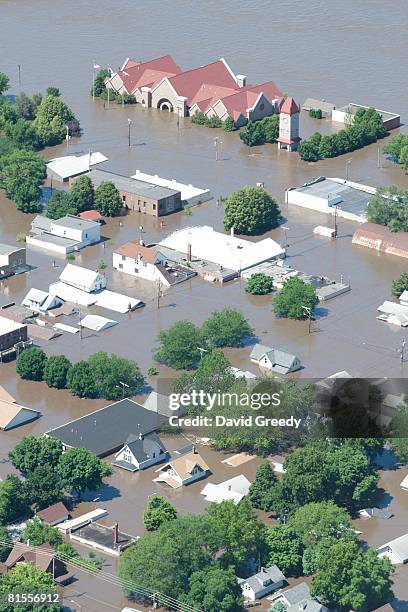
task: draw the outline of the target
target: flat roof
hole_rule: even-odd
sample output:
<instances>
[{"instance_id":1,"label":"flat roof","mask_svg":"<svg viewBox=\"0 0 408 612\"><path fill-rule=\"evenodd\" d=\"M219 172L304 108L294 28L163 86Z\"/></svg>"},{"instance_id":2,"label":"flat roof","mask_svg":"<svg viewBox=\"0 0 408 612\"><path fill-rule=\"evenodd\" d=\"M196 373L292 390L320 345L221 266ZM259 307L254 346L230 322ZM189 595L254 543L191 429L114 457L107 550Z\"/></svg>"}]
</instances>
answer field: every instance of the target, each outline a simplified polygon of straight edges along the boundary
<instances>
[{"instance_id":1,"label":"flat roof","mask_svg":"<svg viewBox=\"0 0 408 612\"><path fill-rule=\"evenodd\" d=\"M358 104L350 102L350 103L342 107L335 109L338 111L348 113L349 112L354 115L359 109L368 109L373 107ZM385 120L401 116L399 114L375 108L375 109Z\"/></svg>"},{"instance_id":2,"label":"flat roof","mask_svg":"<svg viewBox=\"0 0 408 612\"><path fill-rule=\"evenodd\" d=\"M7 255L19 250L24 250L24 246L12 246L7 244L1 243L0 244L0 255Z\"/></svg>"},{"instance_id":3,"label":"flat roof","mask_svg":"<svg viewBox=\"0 0 408 612\"><path fill-rule=\"evenodd\" d=\"M95 227L100 227L100 223L89 219L83 218L78 217L73 215L68 215L66 216L52 221L52 225L58 225L74 229L86 230Z\"/></svg>"},{"instance_id":4,"label":"flat roof","mask_svg":"<svg viewBox=\"0 0 408 612\"><path fill-rule=\"evenodd\" d=\"M96 186L105 181L112 181L119 190L154 199L159 200L181 193L179 191L165 187L159 186L143 181L138 180L134 178L122 175L109 171L97 169L92 169L89 175L94 185Z\"/></svg>"},{"instance_id":5,"label":"flat roof","mask_svg":"<svg viewBox=\"0 0 408 612\"><path fill-rule=\"evenodd\" d=\"M8 318L1 316L0 317L0 335L3 335L23 328L27 326L26 325L18 323Z\"/></svg>"},{"instance_id":6,"label":"flat roof","mask_svg":"<svg viewBox=\"0 0 408 612\"><path fill-rule=\"evenodd\" d=\"M185 200L202 195L210 196L210 190L195 187L191 184L184 184L173 179L168 179L155 175L151 175L136 169L136 174L131 177L133 178L151 184L176 190L181 192L181 199Z\"/></svg>"},{"instance_id":7,"label":"flat roof","mask_svg":"<svg viewBox=\"0 0 408 612\"><path fill-rule=\"evenodd\" d=\"M72 155L64 156L50 160L47 164L47 169L57 174L62 178L65 179L78 174L88 172L90 166L106 161L109 159L99 152L94 152L80 156Z\"/></svg>"},{"instance_id":8,"label":"flat roof","mask_svg":"<svg viewBox=\"0 0 408 612\"><path fill-rule=\"evenodd\" d=\"M139 433L146 434L159 429L160 421L157 415L130 399L123 399L54 429L47 431L46 435L58 438L68 447L81 447L86 448L97 455L102 456L110 453L122 447L131 432L136 435Z\"/></svg>"},{"instance_id":9,"label":"flat roof","mask_svg":"<svg viewBox=\"0 0 408 612\"><path fill-rule=\"evenodd\" d=\"M40 234L33 233L27 237L39 242L44 243L44 248L46 248L46 244L53 244L57 246L69 247L70 246L75 246L79 244L78 240L71 239L59 236L47 232ZM27 243L30 244L30 242Z\"/></svg>"},{"instance_id":10,"label":"flat roof","mask_svg":"<svg viewBox=\"0 0 408 612\"><path fill-rule=\"evenodd\" d=\"M208 261L231 270L238 271L248 268L267 260L284 255L285 251L281 246L270 238L266 238L256 242L217 232L211 226L196 226L179 229L171 234L158 245L159 250L164 247L187 254L189 244L191 248L192 261L201 260Z\"/></svg>"},{"instance_id":11,"label":"flat roof","mask_svg":"<svg viewBox=\"0 0 408 612\"><path fill-rule=\"evenodd\" d=\"M289 190L294 191L325 200L330 205L338 205L340 209L362 217L366 215L367 206L373 195L373 193L364 190L362 185L360 188L351 186L350 183L346 184L339 179L320 177L314 181L297 188Z\"/></svg>"}]
</instances>

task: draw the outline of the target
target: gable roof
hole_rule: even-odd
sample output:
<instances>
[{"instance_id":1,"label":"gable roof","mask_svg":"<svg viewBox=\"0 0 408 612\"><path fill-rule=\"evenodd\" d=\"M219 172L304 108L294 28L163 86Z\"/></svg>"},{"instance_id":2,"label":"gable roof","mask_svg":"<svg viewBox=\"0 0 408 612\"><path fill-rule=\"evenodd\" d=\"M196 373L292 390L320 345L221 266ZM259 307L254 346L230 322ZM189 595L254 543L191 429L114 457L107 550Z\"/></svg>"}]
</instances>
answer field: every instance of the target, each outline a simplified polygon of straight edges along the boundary
<instances>
[{"instance_id":1,"label":"gable roof","mask_svg":"<svg viewBox=\"0 0 408 612\"><path fill-rule=\"evenodd\" d=\"M152 458L152 452L156 450L157 446L165 453L166 449L157 433L153 432L143 436L130 434L126 441L126 444L139 464Z\"/></svg>"},{"instance_id":2,"label":"gable roof","mask_svg":"<svg viewBox=\"0 0 408 612\"><path fill-rule=\"evenodd\" d=\"M49 543L42 544L41 549L33 548L23 543L19 542L14 545L14 546L5 562L6 568L11 569L17 562L30 562L43 571L47 571L51 565L54 554L53 549Z\"/></svg>"},{"instance_id":3,"label":"gable roof","mask_svg":"<svg viewBox=\"0 0 408 612\"><path fill-rule=\"evenodd\" d=\"M16 402L15 398L2 386L0 384L0 401L5 401L11 403L12 403Z\"/></svg>"},{"instance_id":4,"label":"gable roof","mask_svg":"<svg viewBox=\"0 0 408 612\"><path fill-rule=\"evenodd\" d=\"M192 471L197 464L202 470L206 472L210 470L209 466L206 463L200 455L196 452L192 451L172 460L161 467L155 471L160 472L164 471L167 467L171 467L179 476L183 480L190 478Z\"/></svg>"},{"instance_id":5,"label":"gable roof","mask_svg":"<svg viewBox=\"0 0 408 612\"><path fill-rule=\"evenodd\" d=\"M242 474L216 485L212 483L208 483L200 493L205 496L207 501L219 503L223 501L230 500L237 504L248 494L251 482Z\"/></svg>"},{"instance_id":6,"label":"gable roof","mask_svg":"<svg viewBox=\"0 0 408 612\"><path fill-rule=\"evenodd\" d=\"M93 283L97 280L100 275L99 271L92 270L79 266L68 263L60 274L59 279L64 282L68 284L72 284L75 286L80 285L84 287L91 287Z\"/></svg>"},{"instance_id":7,"label":"gable roof","mask_svg":"<svg viewBox=\"0 0 408 612\"><path fill-rule=\"evenodd\" d=\"M265 354L271 362L274 367L291 368L294 362L297 358L296 356L284 350L280 349L276 349L257 343L253 348L250 354L250 358L258 362Z\"/></svg>"},{"instance_id":8,"label":"gable roof","mask_svg":"<svg viewBox=\"0 0 408 612\"><path fill-rule=\"evenodd\" d=\"M232 90L238 89L238 85L232 73L225 60L221 59L217 61L197 68L188 70L167 79L177 94L186 97L188 106L190 106L195 102L209 98L217 97L217 87L224 88L229 88Z\"/></svg>"},{"instance_id":9,"label":"gable roof","mask_svg":"<svg viewBox=\"0 0 408 612\"><path fill-rule=\"evenodd\" d=\"M156 263L157 255L158 251L154 248L148 247L141 245L138 241L134 240L126 243L119 247L115 252L119 254L136 260L140 257L145 261L152 264Z\"/></svg>"},{"instance_id":10,"label":"gable roof","mask_svg":"<svg viewBox=\"0 0 408 612\"><path fill-rule=\"evenodd\" d=\"M291 115L295 114L300 112L300 108L298 104L295 102L293 98L289 96L284 101L280 109L280 113Z\"/></svg>"},{"instance_id":11,"label":"gable roof","mask_svg":"<svg viewBox=\"0 0 408 612\"><path fill-rule=\"evenodd\" d=\"M0 400L0 429L6 430L18 425L21 425L37 418L40 416L40 412L17 404L14 400L10 402L11 401ZM19 417L19 420L15 420Z\"/></svg>"},{"instance_id":12,"label":"gable roof","mask_svg":"<svg viewBox=\"0 0 408 612\"><path fill-rule=\"evenodd\" d=\"M127 60L121 70L117 73L120 77L126 89L130 93L134 93L136 89L139 89L144 86L154 87L158 83L164 78L174 76L181 72L181 68L177 64L170 54L141 63L138 63L134 60Z\"/></svg>"},{"instance_id":13,"label":"gable roof","mask_svg":"<svg viewBox=\"0 0 408 612\"><path fill-rule=\"evenodd\" d=\"M81 447L86 448L99 456L103 456L115 451L123 446L130 432L147 434L159 429L160 423L158 415L147 410L141 405L130 399L123 399L54 429L47 431L45 435L59 438L67 447Z\"/></svg>"},{"instance_id":14,"label":"gable roof","mask_svg":"<svg viewBox=\"0 0 408 612\"><path fill-rule=\"evenodd\" d=\"M67 518L69 514L67 509L64 504L60 501L36 513L36 515L40 518L46 523L50 523L61 522Z\"/></svg>"},{"instance_id":15,"label":"gable roof","mask_svg":"<svg viewBox=\"0 0 408 612\"><path fill-rule=\"evenodd\" d=\"M237 119L241 114L246 116L246 111L255 105L262 93L270 101L283 97L282 91L280 91L272 80L263 84L254 86L248 86L240 89L227 96L223 97L221 100L227 110L228 113L232 118Z\"/></svg>"},{"instance_id":16,"label":"gable roof","mask_svg":"<svg viewBox=\"0 0 408 612\"><path fill-rule=\"evenodd\" d=\"M284 597L288 604L291 605L297 604L303 600L310 598L310 591L309 587L306 582L302 582L280 593L280 596Z\"/></svg>"},{"instance_id":17,"label":"gable roof","mask_svg":"<svg viewBox=\"0 0 408 612\"><path fill-rule=\"evenodd\" d=\"M268 568L262 568L261 571L251 576L246 579L239 579L240 584L245 583L249 585L256 594L262 591L266 588L262 583L266 580L272 580L272 585L278 582L285 580L285 577L277 565L273 565Z\"/></svg>"}]
</instances>

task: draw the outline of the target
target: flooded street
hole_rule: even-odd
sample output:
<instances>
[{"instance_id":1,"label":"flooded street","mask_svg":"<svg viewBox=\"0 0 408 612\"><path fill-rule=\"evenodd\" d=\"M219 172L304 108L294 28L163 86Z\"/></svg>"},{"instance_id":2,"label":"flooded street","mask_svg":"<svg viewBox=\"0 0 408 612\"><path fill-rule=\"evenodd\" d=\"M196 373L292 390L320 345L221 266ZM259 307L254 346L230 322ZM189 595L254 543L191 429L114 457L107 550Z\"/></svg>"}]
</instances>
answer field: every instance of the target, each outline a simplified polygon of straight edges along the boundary
<instances>
[{"instance_id":1,"label":"flooded street","mask_svg":"<svg viewBox=\"0 0 408 612\"><path fill-rule=\"evenodd\" d=\"M282 10L282 2L260 0L226 3L152 0L147 4L127 0L109 1L0 0L0 70L11 76L11 93L18 93L18 64L21 68L21 87L28 95L55 84L82 124L83 137L44 151L47 158L99 150L109 158L105 168L130 176L137 169L212 190L214 201L193 208L191 216L181 212L160 220L137 213L108 221L101 233L110 240L79 252L75 263L92 269L104 258L109 288L143 300L147 306L126 315L94 307L86 311L117 319L119 325L100 333L84 330L83 337L66 333L50 342L38 341L48 354L65 354L74 362L102 349L134 359L145 373L153 361L152 354L158 333L182 318L201 324L211 312L227 306L239 308L253 326L260 343L282 347L298 355L304 367L295 377L323 377L342 370L361 377L407 377L408 361L401 365L398 350L407 331L376 320L378 306L390 296L391 281L408 269L408 261L350 244L356 224L339 220L339 238L334 241L311 234L315 225L332 225L332 217L284 204L284 190L318 176L345 178L348 159L350 180L373 186L394 184L408 190L408 175L381 155L378 168L378 147L384 147L384 140L349 155L309 164L272 144L250 149L241 144L238 134L193 125L188 118L177 121L175 116L152 109L93 102L90 94L94 63L116 69L128 56L143 60L170 53L184 70L224 57L235 72L247 75L249 83L272 81L302 104L307 97L324 99L340 107L352 101L401 114L403 124L408 121L408 107L406 62L408 54L408 5L405 0L360 2L328 0L292 1ZM219 287L196 278L167 290L157 306L157 286L112 270L112 252L125 241L139 239L141 224L145 243L156 243L179 227L208 224L222 232L223 207L214 202L237 188L262 182L280 204L287 229L287 263L304 272L350 281L353 291L320 305L309 335L307 322L274 319L270 298L246 295L244 281L236 280ZM179 491L165 490L153 481L153 468L135 475L116 469L103 488L81 504L81 512L100 504L110 511L106 524L118 521L123 530L135 536L142 533L142 513L149 495L159 493L176 505L180 513L203 513L207 504L199 492L204 485L201 481ZM51 390L43 383L25 382L16 377L15 362L0 365L0 382L21 404L40 410L44 416L32 423L0 435L0 478L14 471L7 459L8 452L24 435L36 435L108 404L103 400L79 400L66 391ZM406 469L384 471L380 483L392 495L391 505L398 519L358 521L365 540L375 547L407 531L408 494L398 489ZM35 268L29 273L0 282L0 298L19 304L31 286L45 291L58 278L66 261L28 248L27 261ZM83 576L65 595L64 605L79 610L119 610L125 603L119 590L90 576ZM18 233L28 232L33 215L22 215L0 191L0 242L14 244ZM251 481L261 460L255 459L238 469L223 466L220 453L199 447L214 474L207 481L217 483L243 472ZM302 112L300 133L303 138L318 130L325 134L335 129L329 120L315 121ZM249 360L250 346L225 351L234 366L258 372ZM407 568L398 571L397 597L408 606ZM283 245L286 241L284 230L277 229L266 234ZM169 438L164 441L171 450L183 445L181 438ZM214 137L221 138L219 161L215 160ZM132 120L131 147L127 147L128 117ZM161 366L160 378L174 377L174 373ZM103 571L115 571L112 559ZM64 322L77 326L77 318L71 317ZM87 591L98 599L77 596ZM146 381L156 387L157 378Z\"/></svg>"}]
</instances>

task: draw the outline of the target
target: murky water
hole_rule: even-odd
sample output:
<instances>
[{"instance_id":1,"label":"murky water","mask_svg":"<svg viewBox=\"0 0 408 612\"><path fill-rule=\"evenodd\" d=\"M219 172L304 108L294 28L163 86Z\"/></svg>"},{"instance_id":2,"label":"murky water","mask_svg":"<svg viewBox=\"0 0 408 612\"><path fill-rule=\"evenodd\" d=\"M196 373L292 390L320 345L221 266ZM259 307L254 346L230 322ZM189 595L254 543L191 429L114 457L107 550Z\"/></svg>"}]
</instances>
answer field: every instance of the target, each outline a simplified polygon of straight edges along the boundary
<instances>
[{"instance_id":1,"label":"murky water","mask_svg":"<svg viewBox=\"0 0 408 612\"><path fill-rule=\"evenodd\" d=\"M212 203L195 208L191 217L181 214L166 218L163 229L155 219L137 215L127 217L123 226L112 219L103 230L110 241L83 251L77 258L77 264L93 267L102 256L108 264L107 274L110 288L144 299L147 307L132 314L115 316L120 324L101 335L85 331L83 340L70 334L41 345L50 353L65 353L75 361L102 348L133 358L146 370L152 361L152 351L158 332L183 317L201 324L211 311L227 306L238 306L246 315L264 344L284 346L299 355L305 367L297 376L323 376L342 369L359 376L407 376L408 362L401 366L397 350L406 332L375 320L377 306L390 296L390 281L407 269L406 261L351 245L354 224L341 222L336 243L312 235L314 225L331 223L326 216L283 205L283 190L318 175L345 177L346 156L309 165L270 144L250 150L241 145L238 136L192 125L188 119L181 121L179 130L174 116L153 111L112 105L109 109L89 98L93 63L117 67L128 55L144 60L170 52L185 69L224 56L236 72L246 74L250 83L272 80L302 103L306 97L324 98L339 105L352 101L400 113L404 122L408 116L407 78L406 74L408 5L404 0L363 2L320 0L280 2L268 1L221 3L167 2L152 0L147 4L125 0L114 3L106 1L0 0L0 69L10 75L14 92L18 92L18 63L21 67L22 88L30 94L56 84L79 118L84 131L81 139L45 152L48 157L73 152L99 150L108 156L110 169L129 175L138 169L210 188L216 197L261 180L281 204L288 229L289 263L306 272L351 279L352 292L322 305L310 336L305 323L274 320L268 298L246 296L243 282L235 281L221 288L195 278L168 291L157 309L155 287L111 271L112 250L127 240L139 237L138 226L143 224L146 242L154 242L180 226L208 223L221 230L223 210ZM101 406L104 402L73 399L67 391L51 391L44 385L16 380L14 363L0 367L0 382L24 404L40 408L44 416L37 422L1 436L0 460L4 460L10 448L26 433L39 433ZM113 485L122 489L116 496L109 487L102 492L114 516L131 534L140 532L140 513L147 491L153 488L150 471L141 475L115 474ZM408 177L383 157L377 168L378 144L352 154L349 178L373 185L397 184L408 189ZM31 286L46 290L65 264L32 250L28 259L37 268L30 273L1 283L0 291L19 303ZM0 241L13 242L17 233L29 228L31 217L20 213L0 194ZM175 500L181 511L202 511L204 504L194 485ZM305 137L315 130L332 131L330 121L317 122L302 116L301 135ZM254 370L248 359L250 348L226 351L234 365ZM222 140L219 162L215 161L213 139L217 134ZM132 119L132 147L127 146L127 117ZM380 534L373 533L373 544L385 542L384 526ZM81 609L102 609L98 603L86 601ZM283 243L283 230L274 230L270 236ZM0 477L11 471L8 463L0 464ZM391 530L393 537L406 529L401 525ZM171 375L162 367L163 376Z\"/></svg>"}]
</instances>

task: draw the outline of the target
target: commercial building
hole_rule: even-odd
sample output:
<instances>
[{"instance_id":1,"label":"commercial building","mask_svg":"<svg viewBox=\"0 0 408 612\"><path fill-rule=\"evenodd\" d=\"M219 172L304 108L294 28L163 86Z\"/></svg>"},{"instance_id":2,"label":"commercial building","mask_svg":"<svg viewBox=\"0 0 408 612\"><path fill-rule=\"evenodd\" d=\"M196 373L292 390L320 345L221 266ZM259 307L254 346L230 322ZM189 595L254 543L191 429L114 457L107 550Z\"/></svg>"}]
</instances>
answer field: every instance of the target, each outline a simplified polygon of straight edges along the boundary
<instances>
[{"instance_id":1,"label":"commercial building","mask_svg":"<svg viewBox=\"0 0 408 612\"><path fill-rule=\"evenodd\" d=\"M80 218L73 215L68 215L57 220L53 220L39 214L33 219L30 232L26 237L26 243L31 246L65 255L83 248L92 244L97 244L100 240L100 231L101 227L100 223Z\"/></svg>"},{"instance_id":2,"label":"commercial building","mask_svg":"<svg viewBox=\"0 0 408 612\"><path fill-rule=\"evenodd\" d=\"M346 125L353 122L354 116L359 109L364 109L366 110L371 107L350 103L347 106L332 110L332 121L344 124ZM383 120L383 124L386 130L390 130L400 126L400 115L391 112L375 109L381 116Z\"/></svg>"},{"instance_id":3,"label":"commercial building","mask_svg":"<svg viewBox=\"0 0 408 612\"><path fill-rule=\"evenodd\" d=\"M6 278L19 272L20 271L25 271L26 261L26 250L25 248L13 246L5 244L0 244L0 280Z\"/></svg>"},{"instance_id":4,"label":"commercial building","mask_svg":"<svg viewBox=\"0 0 408 612\"><path fill-rule=\"evenodd\" d=\"M65 449L76 447L83 447L101 457L111 454L122 448L131 433L137 436L140 434L145 435L155 431L160 427L160 420L158 415L146 409L139 404L129 399L123 399L54 429L47 431L45 435L60 439Z\"/></svg>"},{"instance_id":5,"label":"commercial building","mask_svg":"<svg viewBox=\"0 0 408 612\"><path fill-rule=\"evenodd\" d=\"M224 282L240 275L242 271L246 270L263 262L275 260L285 257L285 249L269 237L256 242L235 237L232 231L230 235L218 232L209 226L194 226L180 229L172 233L158 245L158 249L169 260L189 266L206 280Z\"/></svg>"},{"instance_id":6,"label":"commercial building","mask_svg":"<svg viewBox=\"0 0 408 612\"><path fill-rule=\"evenodd\" d=\"M182 210L181 197L180 191L164 187L111 172L95 169L90 172L90 177L95 187L106 181L112 182L118 190L122 201L123 207L130 211L142 213L157 217L166 215Z\"/></svg>"},{"instance_id":7,"label":"commercial building","mask_svg":"<svg viewBox=\"0 0 408 612\"><path fill-rule=\"evenodd\" d=\"M168 188L176 191L180 191L181 197L181 201L183 208L203 203L212 199L212 197L210 189L204 189L195 187L191 184L185 184L173 179L168 179L155 175L151 175L136 169L136 173L132 177L132 178L158 186Z\"/></svg>"},{"instance_id":8,"label":"commercial building","mask_svg":"<svg viewBox=\"0 0 408 612\"><path fill-rule=\"evenodd\" d=\"M351 243L373 249L379 252L404 258L408 258L408 232L392 232L386 227L381 225L370 223L365 223L355 231Z\"/></svg>"},{"instance_id":9,"label":"commercial building","mask_svg":"<svg viewBox=\"0 0 408 612\"><path fill-rule=\"evenodd\" d=\"M64 156L50 160L46 165L47 169L47 177L61 182L65 182L87 173L89 172L92 167L108 160L109 159L99 152L92 152L80 156L72 155Z\"/></svg>"},{"instance_id":10,"label":"commercial building","mask_svg":"<svg viewBox=\"0 0 408 612\"><path fill-rule=\"evenodd\" d=\"M126 93L134 95L137 102L145 106L176 113L182 117L203 111L208 117L216 116L223 120L230 116L239 127L249 120L257 120L278 111L283 95L272 80L260 85L247 85L246 76L234 73L223 57L209 64L188 70L183 72L170 55L142 63L128 58L120 70L106 78L105 85L120 94Z\"/></svg>"},{"instance_id":11,"label":"commercial building","mask_svg":"<svg viewBox=\"0 0 408 612\"><path fill-rule=\"evenodd\" d=\"M171 262L160 252L160 248L150 247L145 246L136 241L130 241L117 249L113 254L113 268L126 274L150 281L158 283L165 287L177 284L197 274L185 266L178 265Z\"/></svg>"},{"instance_id":12,"label":"commercial building","mask_svg":"<svg viewBox=\"0 0 408 612\"><path fill-rule=\"evenodd\" d=\"M311 98L307 98L303 104L302 109L307 111L314 110L321 110L324 117L325 116L331 116L332 112L336 107L335 104L328 102L324 100L320 100Z\"/></svg>"},{"instance_id":13,"label":"commercial building","mask_svg":"<svg viewBox=\"0 0 408 612\"><path fill-rule=\"evenodd\" d=\"M18 323L10 319L0 316L0 356L3 357L9 351L14 351L19 347L23 348L28 341L27 329L27 325Z\"/></svg>"},{"instance_id":14,"label":"commercial building","mask_svg":"<svg viewBox=\"0 0 408 612\"><path fill-rule=\"evenodd\" d=\"M367 206L371 198L375 193L375 188L361 184L336 178L319 177L299 187L292 187L286 190L285 195L285 200L287 204L291 204L316 211L333 215L336 214L340 217L361 223L366 222L366 212Z\"/></svg>"}]
</instances>

